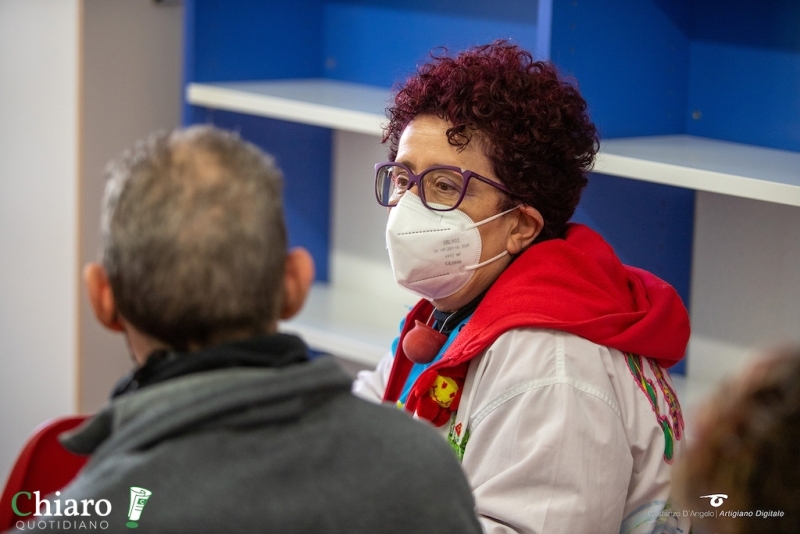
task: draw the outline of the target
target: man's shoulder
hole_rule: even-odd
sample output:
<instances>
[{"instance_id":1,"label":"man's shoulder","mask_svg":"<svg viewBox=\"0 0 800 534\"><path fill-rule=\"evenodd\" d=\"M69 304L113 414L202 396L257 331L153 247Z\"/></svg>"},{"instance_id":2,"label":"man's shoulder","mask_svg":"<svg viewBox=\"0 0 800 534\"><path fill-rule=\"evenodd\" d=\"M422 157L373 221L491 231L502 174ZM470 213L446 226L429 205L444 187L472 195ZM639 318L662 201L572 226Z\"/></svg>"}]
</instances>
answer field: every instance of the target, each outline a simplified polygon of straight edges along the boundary
<instances>
[{"instance_id":1,"label":"man's shoulder","mask_svg":"<svg viewBox=\"0 0 800 534\"><path fill-rule=\"evenodd\" d=\"M115 403L114 430L97 451L98 460L110 455L126 455L141 450L140 460L151 454L153 462L168 462L170 457L189 454L197 459L213 460L218 464L246 461L249 456L261 464L267 463L271 455L285 446L290 456L305 455L308 462L314 462L330 456L333 450L343 446L340 460L358 463L358 455L368 451L373 457L410 468L424 464L449 465L455 461L448 446L431 427L390 406L373 404L356 397L350 392L351 379L330 359L326 358L277 370L247 369L220 370L188 376L145 389Z\"/></svg>"},{"instance_id":2,"label":"man's shoulder","mask_svg":"<svg viewBox=\"0 0 800 534\"><path fill-rule=\"evenodd\" d=\"M324 388L318 384L301 397L285 388L283 398L277 392L268 406L242 404L227 413L218 412L188 428L174 426L158 440L134 447L133 442L123 443L92 461L67 494L76 498L107 498L114 505L113 521L123 526L130 487L141 487L153 492L142 518L164 525L177 525L176 518L192 517L190 525L216 525L217 531L238 531L235 525L284 532L315 531L322 520L354 525L369 524L374 532L385 516L415 532L427 509L424 504L448 494L447 510L458 511L458 527L446 528L445 532L470 532L472 505L469 487L450 448L433 429L392 408L375 405L354 397L347 388ZM420 516L413 521L403 516L409 510ZM303 380L289 380L283 385L297 387ZM292 521L306 529L289 528ZM243 510L242 503L251 503Z\"/></svg>"}]
</instances>

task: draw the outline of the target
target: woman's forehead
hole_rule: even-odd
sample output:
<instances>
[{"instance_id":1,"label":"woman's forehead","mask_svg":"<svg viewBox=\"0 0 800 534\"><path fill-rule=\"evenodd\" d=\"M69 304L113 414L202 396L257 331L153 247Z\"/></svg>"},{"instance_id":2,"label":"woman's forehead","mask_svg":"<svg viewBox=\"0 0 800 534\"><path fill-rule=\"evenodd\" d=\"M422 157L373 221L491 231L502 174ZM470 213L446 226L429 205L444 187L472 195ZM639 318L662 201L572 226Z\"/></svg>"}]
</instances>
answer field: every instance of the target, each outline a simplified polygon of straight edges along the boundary
<instances>
[{"instance_id":1,"label":"woman's forehead","mask_svg":"<svg viewBox=\"0 0 800 534\"><path fill-rule=\"evenodd\" d=\"M411 121L404 130L398 144L397 161L406 165L414 172L418 172L435 165L449 165L471 170L484 176L493 177L492 166L481 145L479 136L474 136L466 146L455 146L451 144L447 136L447 130L452 126L450 122L433 115L420 115Z\"/></svg>"}]
</instances>

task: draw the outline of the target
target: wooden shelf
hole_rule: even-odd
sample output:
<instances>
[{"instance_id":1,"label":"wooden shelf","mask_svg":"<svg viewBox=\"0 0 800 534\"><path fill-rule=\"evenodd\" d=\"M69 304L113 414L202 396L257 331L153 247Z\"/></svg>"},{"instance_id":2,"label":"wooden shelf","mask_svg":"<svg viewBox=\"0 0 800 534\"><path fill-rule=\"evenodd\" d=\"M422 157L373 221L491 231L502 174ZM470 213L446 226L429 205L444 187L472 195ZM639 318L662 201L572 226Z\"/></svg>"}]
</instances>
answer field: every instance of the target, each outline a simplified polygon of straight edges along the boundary
<instances>
[{"instance_id":1,"label":"wooden shelf","mask_svg":"<svg viewBox=\"0 0 800 534\"><path fill-rule=\"evenodd\" d=\"M212 83L189 83L186 89L186 98L189 103L199 106L243 113L370 135L382 135L382 125L385 120L385 112L390 96L390 90L372 86L321 79L288 80Z\"/></svg>"},{"instance_id":2,"label":"wooden shelf","mask_svg":"<svg viewBox=\"0 0 800 534\"><path fill-rule=\"evenodd\" d=\"M759 147L685 135L610 139L602 141L595 167L596 172L611 175L692 189L796 206L800 206L800 153Z\"/></svg>"},{"instance_id":3,"label":"wooden shelf","mask_svg":"<svg viewBox=\"0 0 800 534\"><path fill-rule=\"evenodd\" d=\"M604 139L595 166L595 172L621 177L789 205L800 206L800 153L683 135ZM187 100L194 105L245 113L334 129L380 136L390 95L388 89L324 79L305 79L258 82L194 83L187 86Z\"/></svg>"}]
</instances>

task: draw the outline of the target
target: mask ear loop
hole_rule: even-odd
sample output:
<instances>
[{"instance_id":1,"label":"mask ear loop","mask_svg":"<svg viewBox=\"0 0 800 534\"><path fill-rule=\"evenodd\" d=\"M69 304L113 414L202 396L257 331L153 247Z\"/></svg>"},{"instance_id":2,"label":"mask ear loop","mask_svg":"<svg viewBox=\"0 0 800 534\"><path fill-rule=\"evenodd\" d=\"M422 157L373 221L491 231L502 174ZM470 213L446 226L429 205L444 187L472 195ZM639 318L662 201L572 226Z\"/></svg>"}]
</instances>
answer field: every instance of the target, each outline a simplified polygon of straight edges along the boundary
<instances>
[{"instance_id":1,"label":"mask ear loop","mask_svg":"<svg viewBox=\"0 0 800 534\"><path fill-rule=\"evenodd\" d=\"M447 323L452 316L455 315L455 312L452 312L442 324L441 328L438 330L441 332L443 331Z\"/></svg>"},{"instance_id":2,"label":"mask ear loop","mask_svg":"<svg viewBox=\"0 0 800 534\"><path fill-rule=\"evenodd\" d=\"M474 228L492 221L524 206L524 204L520 204L503 212L497 214L477 223L473 223L469 228ZM462 268L466 271L475 270L483 266L491 263L509 254L507 249L499 254L485 261L472 266L469 266Z\"/></svg>"},{"instance_id":3,"label":"mask ear loop","mask_svg":"<svg viewBox=\"0 0 800 534\"><path fill-rule=\"evenodd\" d=\"M448 316L442 324L438 331L441 332L444 328L449 320L455 313L455 312L448 315ZM432 312L429 318L426 322L426 325L431 326L432 329L433 327L432 323L431 325L431 320L434 316L434 312Z\"/></svg>"},{"instance_id":4,"label":"mask ear loop","mask_svg":"<svg viewBox=\"0 0 800 534\"><path fill-rule=\"evenodd\" d=\"M433 319L434 315L434 311L432 311L430 315L428 320L427 320L425 324L429 326L432 326L431 321Z\"/></svg>"},{"instance_id":5,"label":"mask ear loop","mask_svg":"<svg viewBox=\"0 0 800 534\"><path fill-rule=\"evenodd\" d=\"M516 206L507 210L494 215L476 223L473 222L471 225L464 226L461 230L468 230L466 229L476 228L480 226L488 223L507 214L524 206L524 204L520 204Z\"/></svg>"},{"instance_id":6,"label":"mask ear loop","mask_svg":"<svg viewBox=\"0 0 800 534\"><path fill-rule=\"evenodd\" d=\"M475 270L483 266L493 262L509 254L507 249L496 256L485 261L471 266L462 267L466 271Z\"/></svg>"}]
</instances>

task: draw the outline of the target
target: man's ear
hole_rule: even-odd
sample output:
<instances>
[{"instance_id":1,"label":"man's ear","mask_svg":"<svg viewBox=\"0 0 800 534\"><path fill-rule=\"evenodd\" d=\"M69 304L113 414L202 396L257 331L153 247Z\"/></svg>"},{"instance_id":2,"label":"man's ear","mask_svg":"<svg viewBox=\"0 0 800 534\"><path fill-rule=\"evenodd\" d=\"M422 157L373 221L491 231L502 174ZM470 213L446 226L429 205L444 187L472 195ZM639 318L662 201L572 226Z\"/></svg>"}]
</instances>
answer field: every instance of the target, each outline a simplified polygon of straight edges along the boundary
<instances>
[{"instance_id":1,"label":"man's ear","mask_svg":"<svg viewBox=\"0 0 800 534\"><path fill-rule=\"evenodd\" d=\"M507 242L507 251L512 255L518 254L531 244L543 229L545 223L541 214L538 210L528 205L522 205L516 211L516 218Z\"/></svg>"},{"instance_id":2,"label":"man's ear","mask_svg":"<svg viewBox=\"0 0 800 534\"><path fill-rule=\"evenodd\" d=\"M106 273L102 265L95 263L88 263L84 268L83 273L88 292L89 297L95 316L100 323L107 328L114 331L123 331L124 328L120 320L112 290Z\"/></svg>"},{"instance_id":3,"label":"man's ear","mask_svg":"<svg viewBox=\"0 0 800 534\"><path fill-rule=\"evenodd\" d=\"M315 271L313 259L306 249L298 247L287 252L284 273L283 301L281 306L280 319L287 320L299 312L305 301L314 279Z\"/></svg>"}]
</instances>

